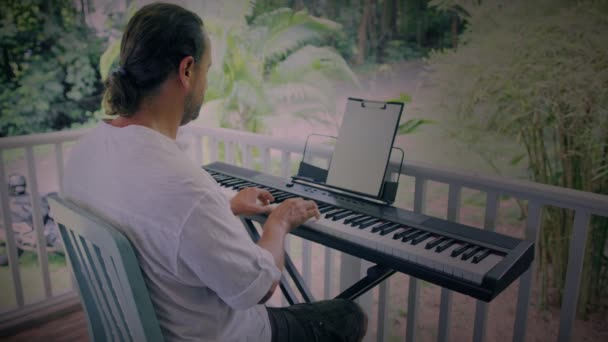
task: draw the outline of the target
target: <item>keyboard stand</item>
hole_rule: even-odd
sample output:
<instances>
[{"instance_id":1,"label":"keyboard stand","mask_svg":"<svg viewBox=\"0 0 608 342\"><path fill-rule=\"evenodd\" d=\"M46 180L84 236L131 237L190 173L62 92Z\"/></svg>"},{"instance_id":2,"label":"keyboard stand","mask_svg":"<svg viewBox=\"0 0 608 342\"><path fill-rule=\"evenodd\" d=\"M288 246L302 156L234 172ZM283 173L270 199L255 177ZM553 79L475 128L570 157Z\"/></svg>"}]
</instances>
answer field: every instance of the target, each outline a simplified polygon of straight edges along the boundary
<instances>
[{"instance_id":1,"label":"keyboard stand","mask_svg":"<svg viewBox=\"0 0 608 342\"><path fill-rule=\"evenodd\" d=\"M397 271L377 264L367 269L367 275L352 285L334 298L354 300L393 275ZM301 295L305 303L313 303L315 299L295 266L288 253L285 253L284 259L285 263L285 268ZM286 277L282 274L280 284L280 288L288 303L291 305L299 303L298 299L293 290ZM260 237L259 233L251 218L241 217L240 219L254 242L258 241Z\"/></svg>"}]
</instances>

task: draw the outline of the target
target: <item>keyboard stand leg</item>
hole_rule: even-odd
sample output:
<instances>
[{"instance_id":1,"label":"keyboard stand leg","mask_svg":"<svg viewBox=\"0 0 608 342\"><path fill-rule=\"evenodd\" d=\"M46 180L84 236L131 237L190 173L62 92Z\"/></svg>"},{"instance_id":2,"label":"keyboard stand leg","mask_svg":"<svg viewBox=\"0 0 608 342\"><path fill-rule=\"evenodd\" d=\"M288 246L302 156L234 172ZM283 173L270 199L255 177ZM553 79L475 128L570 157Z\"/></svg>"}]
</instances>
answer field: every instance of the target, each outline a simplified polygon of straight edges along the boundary
<instances>
[{"instance_id":1,"label":"keyboard stand leg","mask_svg":"<svg viewBox=\"0 0 608 342\"><path fill-rule=\"evenodd\" d=\"M302 277L298 271L295 265L287 253L286 252L284 258L285 264L285 268L302 296L304 302L309 303L314 302L315 300L312 294L306 285ZM280 288L288 303L291 305L299 303L299 301L294 292L286 277L281 275ZM251 219L241 217L242 222L252 239L256 242L259 240L260 236Z\"/></svg>"},{"instance_id":2,"label":"keyboard stand leg","mask_svg":"<svg viewBox=\"0 0 608 342\"><path fill-rule=\"evenodd\" d=\"M367 275L363 278L345 290L335 298L354 300L368 291L372 289L383 281L387 279L395 273L395 271L380 265L374 265L367 270Z\"/></svg>"}]
</instances>

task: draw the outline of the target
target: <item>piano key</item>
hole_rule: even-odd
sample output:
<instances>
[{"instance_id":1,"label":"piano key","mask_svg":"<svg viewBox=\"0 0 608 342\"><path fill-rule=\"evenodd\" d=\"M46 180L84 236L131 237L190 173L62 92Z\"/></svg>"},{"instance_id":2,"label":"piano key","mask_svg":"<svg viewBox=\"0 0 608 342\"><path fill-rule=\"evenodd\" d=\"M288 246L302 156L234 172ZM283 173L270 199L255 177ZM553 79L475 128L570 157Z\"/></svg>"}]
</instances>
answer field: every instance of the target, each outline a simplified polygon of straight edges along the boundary
<instances>
[{"instance_id":1,"label":"piano key","mask_svg":"<svg viewBox=\"0 0 608 342\"><path fill-rule=\"evenodd\" d=\"M333 206L328 206L324 208L319 210L321 214L323 214L328 213L328 212L337 210L339 208L337 208Z\"/></svg>"},{"instance_id":2,"label":"piano key","mask_svg":"<svg viewBox=\"0 0 608 342\"><path fill-rule=\"evenodd\" d=\"M469 259L477 253L483 248L478 246L474 248L469 250L468 252L462 254L461 260L467 260Z\"/></svg>"},{"instance_id":3,"label":"piano key","mask_svg":"<svg viewBox=\"0 0 608 342\"><path fill-rule=\"evenodd\" d=\"M441 243L447 240L447 238L446 237L438 236L433 240L427 243L425 247L427 249L431 249L435 247Z\"/></svg>"},{"instance_id":4,"label":"piano key","mask_svg":"<svg viewBox=\"0 0 608 342\"><path fill-rule=\"evenodd\" d=\"M412 245L416 245L419 243L424 241L432 236L433 235L429 232L427 232L425 233L420 235L412 240Z\"/></svg>"},{"instance_id":5,"label":"piano key","mask_svg":"<svg viewBox=\"0 0 608 342\"><path fill-rule=\"evenodd\" d=\"M318 205L318 209L321 210L328 207L331 207L331 205L324 203L322 204L316 204Z\"/></svg>"},{"instance_id":6,"label":"piano key","mask_svg":"<svg viewBox=\"0 0 608 342\"><path fill-rule=\"evenodd\" d=\"M425 232L420 230L415 229L410 233L406 235L402 238L402 242L407 242L423 234L425 234Z\"/></svg>"},{"instance_id":7,"label":"piano key","mask_svg":"<svg viewBox=\"0 0 608 342\"><path fill-rule=\"evenodd\" d=\"M484 249L478 254L474 256L472 262L476 264L483 260L485 258L490 254L490 250L488 249Z\"/></svg>"},{"instance_id":8,"label":"piano key","mask_svg":"<svg viewBox=\"0 0 608 342\"><path fill-rule=\"evenodd\" d=\"M332 220L336 221L344 219L351 216L356 215L357 214L349 210L347 210L339 214L334 215L332 218Z\"/></svg>"},{"instance_id":9,"label":"piano key","mask_svg":"<svg viewBox=\"0 0 608 342\"><path fill-rule=\"evenodd\" d=\"M456 241L452 239L448 239L442 244L437 246L435 251L439 253L440 253L446 249L447 249L456 243Z\"/></svg>"},{"instance_id":10,"label":"piano key","mask_svg":"<svg viewBox=\"0 0 608 342\"><path fill-rule=\"evenodd\" d=\"M370 216L366 215L360 215L362 216L358 218L351 221L350 224L350 225L354 227L358 225L363 222L370 220L373 220L374 218Z\"/></svg>"},{"instance_id":11,"label":"piano key","mask_svg":"<svg viewBox=\"0 0 608 342\"><path fill-rule=\"evenodd\" d=\"M345 209L338 209L340 210L333 211L327 214L326 214L325 218L327 219L331 219L332 218L336 215L345 213L350 212L349 210Z\"/></svg>"},{"instance_id":12,"label":"piano key","mask_svg":"<svg viewBox=\"0 0 608 342\"><path fill-rule=\"evenodd\" d=\"M370 217L364 214L361 214L351 217L348 218L343 221L343 224L348 225L346 224L351 224L354 220L358 220L362 218L368 217Z\"/></svg>"},{"instance_id":13,"label":"piano key","mask_svg":"<svg viewBox=\"0 0 608 342\"><path fill-rule=\"evenodd\" d=\"M385 228L380 231L380 235L384 236L398 229L399 229L400 225L399 224L395 224L390 226L386 228Z\"/></svg>"},{"instance_id":14,"label":"piano key","mask_svg":"<svg viewBox=\"0 0 608 342\"><path fill-rule=\"evenodd\" d=\"M380 222L381 222L381 220L377 218L372 218L372 219L364 221L358 224L358 228L360 229L364 229L369 227Z\"/></svg>"},{"instance_id":15,"label":"piano key","mask_svg":"<svg viewBox=\"0 0 608 342\"><path fill-rule=\"evenodd\" d=\"M394 240L397 240L409 234L414 231L415 231L415 229L410 227L406 227L404 226L402 231L395 233L393 237Z\"/></svg>"},{"instance_id":16,"label":"piano key","mask_svg":"<svg viewBox=\"0 0 608 342\"><path fill-rule=\"evenodd\" d=\"M239 179L232 179L234 180L229 180L224 182L220 182L225 186L232 186L236 184L244 183L244 181Z\"/></svg>"},{"instance_id":17,"label":"piano key","mask_svg":"<svg viewBox=\"0 0 608 342\"><path fill-rule=\"evenodd\" d=\"M374 233L375 233L382 230L387 227L395 225L399 226L400 225L391 222L387 222L372 228L371 232Z\"/></svg>"},{"instance_id":18,"label":"piano key","mask_svg":"<svg viewBox=\"0 0 608 342\"><path fill-rule=\"evenodd\" d=\"M452 250L451 256L453 257L457 257L471 247L473 247L469 244L464 244L459 248L453 251Z\"/></svg>"}]
</instances>

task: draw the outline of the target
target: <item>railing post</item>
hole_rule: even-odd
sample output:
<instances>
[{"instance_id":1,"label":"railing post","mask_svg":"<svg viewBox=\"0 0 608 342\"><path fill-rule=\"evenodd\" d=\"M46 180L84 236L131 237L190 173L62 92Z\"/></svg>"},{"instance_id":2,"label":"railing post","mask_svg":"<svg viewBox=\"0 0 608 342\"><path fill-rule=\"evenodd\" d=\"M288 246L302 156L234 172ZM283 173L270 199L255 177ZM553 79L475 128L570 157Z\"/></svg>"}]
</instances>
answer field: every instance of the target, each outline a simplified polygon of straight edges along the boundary
<instances>
[{"instance_id":1,"label":"railing post","mask_svg":"<svg viewBox=\"0 0 608 342\"><path fill-rule=\"evenodd\" d=\"M213 137L208 137L209 148L210 158L211 159L210 162L213 162L218 161L218 150L219 146L217 140Z\"/></svg>"},{"instance_id":2,"label":"railing post","mask_svg":"<svg viewBox=\"0 0 608 342\"><path fill-rule=\"evenodd\" d=\"M7 253L9 265L11 272L17 306L20 308L24 305L23 289L22 285L21 274L19 270L19 263L16 243L13 230L11 213L9 204L8 187L5 185L7 181L5 171L3 155L3 150L0 149L0 208L2 215L5 232Z\"/></svg>"},{"instance_id":3,"label":"railing post","mask_svg":"<svg viewBox=\"0 0 608 342\"><path fill-rule=\"evenodd\" d=\"M26 155L29 186L30 188L30 197L33 210L32 212L34 229L36 233L38 259L40 266L44 289L46 298L50 298L52 296L52 292L46 246L46 239L44 235L44 226L42 220L42 214L40 196L38 189L38 185L36 172L35 161L32 147L28 146L26 149Z\"/></svg>"},{"instance_id":4,"label":"railing post","mask_svg":"<svg viewBox=\"0 0 608 342\"><path fill-rule=\"evenodd\" d=\"M408 306L407 315L406 342L413 342L417 340L417 325L418 315L419 293L419 283L417 279L410 276L409 281ZM414 205L414 212L419 213L424 213L426 209L427 180L420 177L416 177L415 182Z\"/></svg>"},{"instance_id":5,"label":"railing post","mask_svg":"<svg viewBox=\"0 0 608 342\"><path fill-rule=\"evenodd\" d=\"M251 148L249 145L245 144L240 144L242 153L243 155L243 166L246 168L250 169L252 168L251 164Z\"/></svg>"},{"instance_id":6,"label":"railing post","mask_svg":"<svg viewBox=\"0 0 608 342\"><path fill-rule=\"evenodd\" d=\"M56 143L55 146L55 153L57 172L58 181L59 189L59 193L62 193L63 187L64 162L63 157L63 144L61 143Z\"/></svg>"},{"instance_id":7,"label":"railing post","mask_svg":"<svg viewBox=\"0 0 608 342\"><path fill-rule=\"evenodd\" d=\"M195 152L195 156L196 160L195 160L198 165L202 165L203 161L202 142L202 138L200 135L196 135L194 138Z\"/></svg>"},{"instance_id":8,"label":"railing post","mask_svg":"<svg viewBox=\"0 0 608 342\"><path fill-rule=\"evenodd\" d=\"M451 320L452 292L446 288L442 288L441 292L440 313L439 318L438 337L437 342L447 342L449 336ZM460 220L461 199L462 187L458 185L449 184L447 220L457 222Z\"/></svg>"},{"instance_id":9,"label":"railing post","mask_svg":"<svg viewBox=\"0 0 608 342\"><path fill-rule=\"evenodd\" d=\"M488 303L478 300L476 302L475 322L474 329L473 342L481 342L485 339L487 319L488 309ZM484 228L489 231L494 231L495 227L499 204L499 197L496 192L487 193L484 224Z\"/></svg>"},{"instance_id":10,"label":"railing post","mask_svg":"<svg viewBox=\"0 0 608 342\"><path fill-rule=\"evenodd\" d=\"M535 273L537 261L536 255L531 266L520 278L518 293L517 305L514 329L513 342L525 342L527 326L529 301L530 301L530 294L532 286L533 276ZM538 244L540 230L540 226L542 215L542 207L539 201L530 201L528 204L528 217L526 227L526 239L534 238L535 244ZM538 255L538 248L535 248L535 254Z\"/></svg>"},{"instance_id":11,"label":"railing post","mask_svg":"<svg viewBox=\"0 0 608 342\"><path fill-rule=\"evenodd\" d=\"M578 299L579 297L579 290L582 273L585 254L586 244L589 229L589 225L591 214L586 210L579 209L575 211L573 227L569 250L569 254L563 300L560 316L560 320L558 342L566 342L570 340L573 324L576 317Z\"/></svg>"},{"instance_id":12,"label":"railing post","mask_svg":"<svg viewBox=\"0 0 608 342\"><path fill-rule=\"evenodd\" d=\"M235 164L234 151L234 143L231 141L224 141L225 155L225 157L226 163L234 165Z\"/></svg>"},{"instance_id":13,"label":"railing post","mask_svg":"<svg viewBox=\"0 0 608 342\"><path fill-rule=\"evenodd\" d=\"M328 248L329 247L324 247L325 260L324 279L325 279L324 284L324 298L327 299L331 298L331 292L333 288L333 273L334 265L332 249Z\"/></svg>"},{"instance_id":14,"label":"railing post","mask_svg":"<svg viewBox=\"0 0 608 342\"><path fill-rule=\"evenodd\" d=\"M268 148L263 148L262 153L262 171L265 173L270 174L271 172L271 160L270 149Z\"/></svg>"},{"instance_id":15,"label":"railing post","mask_svg":"<svg viewBox=\"0 0 608 342\"><path fill-rule=\"evenodd\" d=\"M389 316L389 309L390 303L389 299L390 289L390 277L382 282L379 287L378 315L377 332L377 341L382 342L387 341L389 336L390 327Z\"/></svg>"}]
</instances>

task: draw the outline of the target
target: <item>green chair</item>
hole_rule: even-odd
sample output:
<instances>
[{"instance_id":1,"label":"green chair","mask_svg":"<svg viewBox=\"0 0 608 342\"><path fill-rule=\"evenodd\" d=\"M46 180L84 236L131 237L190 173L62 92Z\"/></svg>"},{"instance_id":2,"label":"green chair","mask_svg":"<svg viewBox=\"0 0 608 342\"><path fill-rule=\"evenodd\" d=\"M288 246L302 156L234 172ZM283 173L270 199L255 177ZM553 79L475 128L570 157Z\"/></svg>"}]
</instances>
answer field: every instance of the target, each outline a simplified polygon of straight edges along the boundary
<instances>
[{"instance_id":1,"label":"green chair","mask_svg":"<svg viewBox=\"0 0 608 342\"><path fill-rule=\"evenodd\" d=\"M52 214L58 226L78 287L88 320L89 332L93 341L164 341L136 256L130 243L122 233L95 215L56 195L52 195L49 199Z\"/></svg>"}]
</instances>

